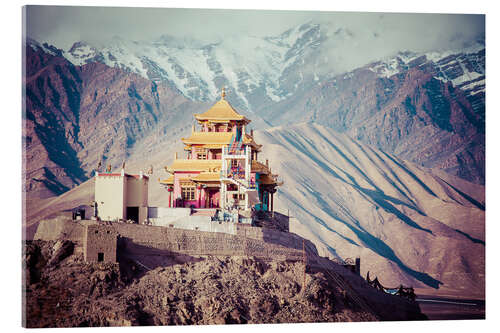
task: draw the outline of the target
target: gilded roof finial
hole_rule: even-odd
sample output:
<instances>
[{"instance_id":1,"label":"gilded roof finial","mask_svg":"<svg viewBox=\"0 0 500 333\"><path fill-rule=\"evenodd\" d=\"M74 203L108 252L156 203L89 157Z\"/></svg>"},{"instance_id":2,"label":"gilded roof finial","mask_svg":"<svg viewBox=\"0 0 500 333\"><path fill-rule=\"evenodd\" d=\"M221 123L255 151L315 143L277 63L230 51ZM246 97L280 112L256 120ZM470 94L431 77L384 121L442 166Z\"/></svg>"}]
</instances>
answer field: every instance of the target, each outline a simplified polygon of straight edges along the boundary
<instances>
[{"instance_id":1,"label":"gilded roof finial","mask_svg":"<svg viewBox=\"0 0 500 333\"><path fill-rule=\"evenodd\" d=\"M222 87L221 96L222 99L225 99L226 94L226 90L225 87Z\"/></svg>"}]
</instances>

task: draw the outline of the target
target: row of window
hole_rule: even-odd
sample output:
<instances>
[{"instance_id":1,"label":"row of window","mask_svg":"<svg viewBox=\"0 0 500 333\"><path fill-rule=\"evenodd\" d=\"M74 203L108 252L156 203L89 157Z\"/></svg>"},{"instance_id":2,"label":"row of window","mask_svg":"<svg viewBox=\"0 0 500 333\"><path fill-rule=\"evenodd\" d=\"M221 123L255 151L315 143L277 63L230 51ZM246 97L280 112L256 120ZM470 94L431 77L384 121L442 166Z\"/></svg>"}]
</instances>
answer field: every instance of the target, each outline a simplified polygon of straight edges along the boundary
<instances>
[{"instance_id":1,"label":"row of window","mask_svg":"<svg viewBox=\"0 0 500 333\"><path fill-rule=\"evenodd\" d=\"M183 200L188 201L194 201L195 199L195 188L196 187L192 186L181 187L181 195ZM238 200L245 200L245 194L233 194L233 199Z\"/></svg>"},{"instance_id":2,"label":"row of window","mask_svg":"<svg viewBox=\"0 0 500 333\"><path fill-rule=\"evenodd\" d=\"M187 201L191 201L195 200L195 187L193 186L186 186L181 188L181 195L182 199Z\"/></svg>"},{"instance_id":3,"label":"row of window","mask_svg":"<svg viewBox=\"0 0 500 333\"><path fill-rule=\"evenodd\" d=\"M233 129L233 125L213 125L207 127L207 132L231 132ZM242 127L238 127L238 131L240 131L241 133Z\"/></svg>"},{"instance_id":4,"label":"row of window","mask_svg":"<svg viewBox=\"0 0 500 333\"><path fill-rule=\"evenodd\" d=\"M199 160L207 160L209 155L208 152L208 150L204 148L197 148L195 147L196 158ZM213 158L216 159L221 159L221 155L223 154L219 153L213 152Z\"/></svg>"}]
</instances>

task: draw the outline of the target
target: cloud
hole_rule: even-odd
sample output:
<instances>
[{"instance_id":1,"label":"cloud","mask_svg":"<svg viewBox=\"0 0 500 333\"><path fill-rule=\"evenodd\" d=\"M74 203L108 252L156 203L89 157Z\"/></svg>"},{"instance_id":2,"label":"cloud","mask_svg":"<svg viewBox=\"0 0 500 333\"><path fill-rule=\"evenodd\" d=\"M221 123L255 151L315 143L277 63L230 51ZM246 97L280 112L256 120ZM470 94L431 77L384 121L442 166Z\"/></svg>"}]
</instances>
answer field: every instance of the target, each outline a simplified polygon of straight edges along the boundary
<instances>
[{"instance_id":1,"label":"cloud","mask_svg":"<svg viewBox=\"0 0 500 333\"><path fill-rule=\"evenodd\" d=\"M321 23L329 27L333 34L328 37L328 45L323 46L323 50L336 50L327 56L330 58L328 66L335 63L335 72L339 73L350 70L376 60L391 56L398 52L407 50L418 52L423 52L445 50L458 50L468 46L479 40L484 40L484 16L480 15L423 14L391 14L369 13L341 13L332 20L328 17Z\"/></svg>"},{"instance_id":2,"label":"cloud","mask_svg":"<svg viewBox=\"0 0 500 333\"><path fill-rule=\"evenodd\" d=\"M70 47L72 43L78 40L84 40L90 42L105 42L115 36L136 40L150 40L165 34L181 37L192 37L209 42L231 34L248 33L258 36L278 34L291 26L304 21L309 15L304 12L281 12L245 10L191 9L101 7L31 6L27 6L27 34L34 39L50 42L66 49Z\"/></svg>"},{"instance_id":3,"label":"cloud","mask_svg":"<svg viewBox=\"0 0 500 333\"><path fill-rule=\"evenodd\" d=\"M335 31L341 28L352 34L352 44L346 43L343 57L354 59L358 57L365 58L367 54L380 55L389 54L395 50L407 49L418 51L458 47L477 38L484 38L484 15L426 14L400 14L291 11L245 10L193 9L103 7L27 6L27 35L39 41L50 43L66 50L76 41L83 40L93 43L105 43L114 36L135 40L153 40L164 34L180 37L194 38L209 42L224 38L228 36L241 34L257 36L269 36L278 35L289 28L308 21L324 23L328 25Z\"/></svg>"}]
</instances>

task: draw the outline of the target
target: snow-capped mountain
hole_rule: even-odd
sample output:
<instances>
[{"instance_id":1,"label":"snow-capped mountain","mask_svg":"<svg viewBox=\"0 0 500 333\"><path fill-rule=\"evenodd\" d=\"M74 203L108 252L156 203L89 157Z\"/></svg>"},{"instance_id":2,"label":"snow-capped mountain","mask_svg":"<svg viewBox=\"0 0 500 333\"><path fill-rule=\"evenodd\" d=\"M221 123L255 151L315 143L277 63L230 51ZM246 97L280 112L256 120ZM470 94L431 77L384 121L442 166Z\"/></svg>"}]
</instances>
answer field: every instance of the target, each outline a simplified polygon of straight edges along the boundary
<instances>
[{"instance_id":1,"label":"snow-capped mountain","mask_svg":"<svg viewBox=\"0 0 500 333\"><path fill-rule=\"evenodd\" d=\"M461 89L471 100L472 106L477 113L480 108L484 108L485 78L485 48L483 43L478 43L461 50L452 50L440 52L418 53L408 51L399 53L395 56L370 64L369 68L380 76L387 78L412 68L421 68L427 72L432 73L435 78L443 82L450 82L453 86Z\"/></svg>"},{"instance_id":2,"label":"snow-capped mountain","mask_svg":"<svg viewBox=\"0 0 500 333\"><path fill-rule=\"evenodd\" d=\"M262 97L271 101L278 101L292 94L305 80L307 75L297 70L298 66L304 69L305 59L310 58L325 36L319 25L304 24L275 37L234 36L215 43L205 44L192 40L180 40L172 36L164 35L152 42L139 42L115 38L106 46L98 47L85 42L77 42L63 55L76 66L94 62L100 62L112 67L124 69L155 81L167 81L178 89L188 98L199 101L215 100L222 85L228 86L232 97L237 100L236 104L249 110L262 103Z\"/></svg>"},{"instance_id":3,"label":"snow-capped mountain","mask_svg":"<svg viewBox=\"0 0 500 333\"><path fill-rule=\"evenodd\" d=\"M52 56L62 56L64 52L64 51L61 50L52 45L50 45L46 43L40 43L37 41L33 39L28 37L26 41L26 45L30 46L31 50L35 52L39 51L39 50L43 53L48 54Z\"/></svg>"},{"instance_id":4,"label":"snow-capped mountain","mask_svg":"<svg viewBox=\"0 0 500 333\"><path fill-rule=\"evenodd\" d=\"M190 99L198 101L211 101L215 99L222 85L230 87L232 99L236 106L250 111L259 109L273 102L278 102L326 77L339 74L347 68L345 64L349 62L342 51L361 42L372 42L377 38L372 36L360 36L347 29L324 23L321 24L310 22L292 28L276 36L261 37L247 36L235 36L207 44L197 40L163 35L154 41L131 41L116 37L104 46L97 46L81 41L77 42L68 50L62 54L75 65L98 62L132 72L155 81L167 81ZM473 94L484 89L484 43L480 42L464 50L421 53L406 51L372 64L372 69L382 76L388 77L415 66L424 66L432 67L436 77L445 82L450 81ZM365 65L365 63L352 63L352 69Z\"/></svg>"},{"instance_id":5,"label":"snow-capped mountain","mask_svg":"<svg viewBox=\"0 0 500 333\"><path fill-rule=\"evenodd\" d=\"M67 51L27 38L26 59L27 116L35 115L35 132L26 134L26 142L37 142L36 137L50 129L54 132L41 137L41 146L51 152L35 171L41 174L33 177L33 189L50 178L50 195L63 191L85 179L99 156L90 154L94 147L103 147L99 153L118 164L144 142L154 128L162 127L164 121L172 128L189 126L179 120L189 118L185 110L193 110L217 100L221 86L229 87L228 98L237 109L251 118L254 129L311 121L319 123L402 158L429 167L436 167L474 182L484 183L484 139L485 57L484 42L455 51L419 53L406 51L366 64L362 60L346 61L345 54L357 55L352 51L360 41L370 41L373 36L364 36L344 28L310 22L292 28L278 35L265 37L245 36L230 37L207 44L198 40L163 35L153 41L132 41L116 37L102 46L78 41ZM107 142L95 140L95 146L87 146L86 138L95 138L99 129L91 120L97 116L128 129L124 132L112 125L113 129L123 135L109 137ZM55 138L62 132L69 142L67 156L74 156L71 165L64 166L66 178L57 169L66 158L59 156L63 150ZM182 108L170 108L170 98L183 101ZM33 148L33 156L42 156L38 150ZM150 113L152 118L145 121L143 116ZM52 176L43 167L49 165ZM156 94L163 89L169 93Z\"/></svg>"}]
</instances>

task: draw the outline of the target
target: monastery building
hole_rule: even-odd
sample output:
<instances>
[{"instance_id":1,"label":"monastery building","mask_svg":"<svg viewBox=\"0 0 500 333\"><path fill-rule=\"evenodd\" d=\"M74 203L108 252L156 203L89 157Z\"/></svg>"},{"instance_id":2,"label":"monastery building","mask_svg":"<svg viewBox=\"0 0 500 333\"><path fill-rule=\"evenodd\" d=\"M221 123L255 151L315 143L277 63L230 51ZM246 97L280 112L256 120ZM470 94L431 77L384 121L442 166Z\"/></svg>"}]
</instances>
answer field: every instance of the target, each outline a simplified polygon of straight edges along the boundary
<instances>
[{"instance_id":1,"label":"monastery building","mask_svg":"<svg viewBox=\"0 0 500 333\"><path fill-rule=\"evenodd\" d=\"M223 210L237 209L248 212L253 207L258 210L272 211L276 187L280 185L277 179L277 175L271 174L267 159L265 164L258 161L258 155L262 148L253 138L253 130L248 134L246 130L248 125L251 121L236 111L225 98L226 94L223 88L220 100L204 113L195 115L198 126L193 125L192 132L189 138L182 138L187 154L187 159L179 159L176 154L172 165L164 168L171 176L159 182L166 187L169 194L168 201L168 207L203 208L219 208Z\"/></svg>"}]
</instances>

